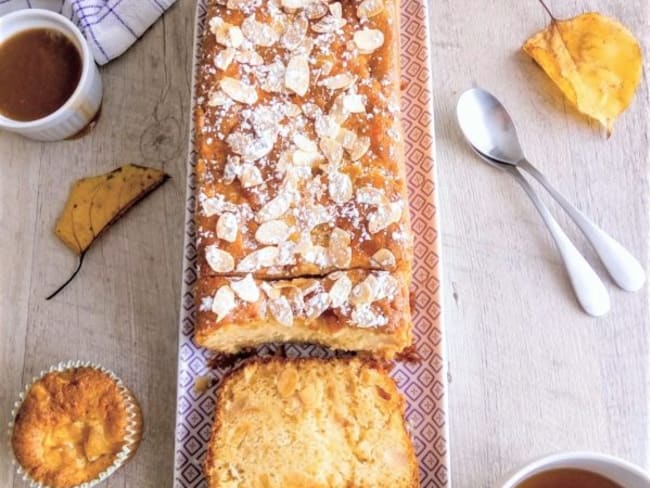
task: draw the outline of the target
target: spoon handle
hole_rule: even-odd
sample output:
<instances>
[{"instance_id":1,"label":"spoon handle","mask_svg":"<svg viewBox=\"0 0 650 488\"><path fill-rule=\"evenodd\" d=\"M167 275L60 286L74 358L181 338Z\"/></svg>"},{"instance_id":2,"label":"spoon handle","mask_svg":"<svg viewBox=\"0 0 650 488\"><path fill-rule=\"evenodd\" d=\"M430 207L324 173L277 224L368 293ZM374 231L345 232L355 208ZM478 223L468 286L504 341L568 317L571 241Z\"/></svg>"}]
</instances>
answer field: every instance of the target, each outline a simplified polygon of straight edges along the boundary
<instances>
[{"instance_id":1,"label":"spoon handle","mask_svg":"<svg viewBox=\"0 0 650 488\"><path fill-rule=\"evenodd\" d=\"M633 292L638 291L644 284L646 280L646 275L642 266L636 258L618 242L604 231L578 209L565 197L550 184L543 174L538 171L530 162L524 160L519 163L519 167L525 170L539 182L567 213L580 229L596 251L608 272L619 287L625 290Z\"/></svg>"},{"instance_id":2,"label":"spoon handle","mask_svg":"<svg viewBox=\"0 0 650 488\"><path fill-rule=\"evenodd\" d=\"M517 169L513 167L509 172L523 188L530 198L546 225L558 248L577 298L584 310L589 314L597 317L606 314L610 308L610 299L605 286L592 268L563 231L546 206L540 199L531 186Z\"/></svg>"}]
</instances>

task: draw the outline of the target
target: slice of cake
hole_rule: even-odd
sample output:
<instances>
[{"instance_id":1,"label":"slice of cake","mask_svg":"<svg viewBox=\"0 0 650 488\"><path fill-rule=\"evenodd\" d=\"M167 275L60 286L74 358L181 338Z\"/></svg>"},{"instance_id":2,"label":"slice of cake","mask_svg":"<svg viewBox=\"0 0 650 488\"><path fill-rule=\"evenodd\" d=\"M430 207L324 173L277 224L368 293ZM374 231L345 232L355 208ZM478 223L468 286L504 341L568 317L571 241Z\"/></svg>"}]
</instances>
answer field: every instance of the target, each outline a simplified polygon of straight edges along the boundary
<instances>
[{"instance_id":1,"label":"slice of cake","mask_svg":"<svg viewBox=\"0 0 650 488\"><path fill-rule=\"evenodd\" d=\"M405 403L394 382L382 367L356 359L292 359L274 358L249 362L225 378L219 390L213 431L205 463L205 474L210 488L418 488L419 484L417 461L404 419Z\"/></svg>"}]
</instances>

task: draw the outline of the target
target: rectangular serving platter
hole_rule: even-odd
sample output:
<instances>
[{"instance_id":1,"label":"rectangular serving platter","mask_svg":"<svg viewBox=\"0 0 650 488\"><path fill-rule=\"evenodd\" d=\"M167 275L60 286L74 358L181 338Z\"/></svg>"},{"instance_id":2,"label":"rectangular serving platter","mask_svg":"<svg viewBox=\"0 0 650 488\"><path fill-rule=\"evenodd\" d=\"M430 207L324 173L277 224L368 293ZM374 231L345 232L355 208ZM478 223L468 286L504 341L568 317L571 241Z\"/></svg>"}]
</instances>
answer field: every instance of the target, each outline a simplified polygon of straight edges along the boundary
<instances>
[{"instance_id":1,"label":"rectangular serving platter","mask_svg":"<svg viewBox=\"0 0 650 488\"><path fill-rule=\"evenodd\" d=\"M446 367L444 337L441 319L439 241L434 157L433 116L429 30L426 0L403 0L401 7L401 63L402 89L401 107L405 141L411 217L415 238L413 280L411 292L415 327L414 333L419 362L398 362L392 370L392 375L408 401L407 417L419 462L422 487L449 487L446 405ZM196 269L195 190L194 182L196 158L194 147L194 124L192 120L188 160L182 292L179 334L174 477L173 486L177 488L201 488L207 486L201 469L211 432L217 385L230 368L210 366L211 352L196 346L193 341L195 313L193 287L197 277ZM318 346L298 345L270 346L261 349L260 354L275 354L280 349L289 356L327 356L333 354ZM194 42L193 73L198 69L200 42L203 36L208 0L199 0L197 4ZM197 384L208 385L207 388L197 388ZM193 87L192 114L195 101Z\"/></svg>"}]
</instances>

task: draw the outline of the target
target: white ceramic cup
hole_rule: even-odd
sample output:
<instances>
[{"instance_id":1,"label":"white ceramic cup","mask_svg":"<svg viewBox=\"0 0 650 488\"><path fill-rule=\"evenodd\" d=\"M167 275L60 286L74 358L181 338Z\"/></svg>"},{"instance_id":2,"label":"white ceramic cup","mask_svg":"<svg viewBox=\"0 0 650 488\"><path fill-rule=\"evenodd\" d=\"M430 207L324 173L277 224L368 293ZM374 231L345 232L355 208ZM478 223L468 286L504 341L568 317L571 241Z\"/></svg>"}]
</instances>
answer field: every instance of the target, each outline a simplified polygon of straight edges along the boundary
<instances>
[{"instance_id":1,"label":"white ceramic cup","mask_svg":"<svg viewBox=\"0 0 650 488\"><path fill-rule=\"evenodd\" d=\"M570 468L593 472L611 480L625 488L650 488L650 475L637 466L623 460L608 455L590 452L569 452L550 455L538 459L517 470L514 474L508 476L507 480L501 484L501 488L516 488L524 481L539 473L552 470Z\"/></svg>"},{"instance_id":2,"label":"white ceramic cup","mask_svg":"<svg viewBox=\"0 0 650 488\"><path fill-rule=\"evenodd\" d=\"M31 121L15 121L0 114L0 128L15 132L32 139L47 141L61 140L75 135L90 123L100 109L102 98L102 85L100 76L92 54L85 38L74 24L64 16L51 11L40 9L22 9L0 17L0 44L12 36L24 31L32 29L45 28L55 30L67 36L76 47L80 54L82 62L82 72L77 88L66 102L54 112L42 118Z\"/></svg>"}]
</instances>

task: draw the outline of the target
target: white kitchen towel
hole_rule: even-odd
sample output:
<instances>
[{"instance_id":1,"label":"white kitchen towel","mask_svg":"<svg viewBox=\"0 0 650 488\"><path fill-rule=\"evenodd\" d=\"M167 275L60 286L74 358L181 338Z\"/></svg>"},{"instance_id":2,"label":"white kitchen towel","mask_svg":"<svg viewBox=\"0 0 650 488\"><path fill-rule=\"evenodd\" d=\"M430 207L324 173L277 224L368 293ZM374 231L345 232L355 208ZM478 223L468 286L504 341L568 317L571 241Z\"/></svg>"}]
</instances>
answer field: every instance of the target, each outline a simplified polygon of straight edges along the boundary
<instances>
[{"instance_id":1,"label":"white kitchen towel","mask_svg":"<svg viewBox=\"0 0 650 488\"><path fill-rule=\"evenodd\" d=\"M97 63L102 65L119 56L138 40L151 25L173 4L176 0L0 0L0 15L23 8L41 8L59 12L72 20L85 35Z\"/></svg>"}]
</instances>

